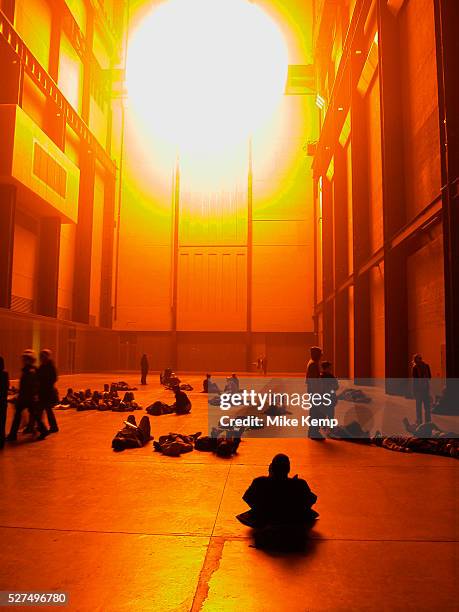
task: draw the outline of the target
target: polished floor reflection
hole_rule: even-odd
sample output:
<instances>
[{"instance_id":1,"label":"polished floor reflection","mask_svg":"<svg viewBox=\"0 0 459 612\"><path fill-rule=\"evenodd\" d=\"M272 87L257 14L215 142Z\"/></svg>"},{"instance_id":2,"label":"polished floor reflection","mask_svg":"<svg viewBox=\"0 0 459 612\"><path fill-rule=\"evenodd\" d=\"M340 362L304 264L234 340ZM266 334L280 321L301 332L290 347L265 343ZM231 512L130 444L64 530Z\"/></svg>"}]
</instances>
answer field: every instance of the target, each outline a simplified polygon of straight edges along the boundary
<instances>
[{"instance_id":1,"label":"polished floor reflection","mask_svg":"<svg viewBox=\"0 0 459 612\"><path fill-rule=\"evenodd\" d=\"M109 446L125 415L114 412L57 412L61 431L40 443L31 443L26 435L16 444L7 446L1 456L1 480L8 495L0 506L0 530L2 545L0 590L69 591L71 610L255 611L306 610L457 610L458 462L450 458L401 454L345 442L320 443L304 440L246 440L241 443L238 454L229 460L196 451L175 459L152 452L152 445L115 454ZM305 477L318 495L320 518L311 534L310 546L304 555L269 555L251 547L250 531L235 520L234 515L246 509L240 497L253 477L264 473L273 454L283 451L291 455L292 471ZM196 388L190 395L194 406L191 415L151 417L154 437L173 431L188 433L207 430L206 396L199 393L201 377L183 377ZM60 378L60 392L69 386L102 388L102 383L122 379L137 385L135 376L91 374ZM170 400L171 393L159 386L155 378L135 395L144 406L156 399Z\"/></svg>"}]
</instances>

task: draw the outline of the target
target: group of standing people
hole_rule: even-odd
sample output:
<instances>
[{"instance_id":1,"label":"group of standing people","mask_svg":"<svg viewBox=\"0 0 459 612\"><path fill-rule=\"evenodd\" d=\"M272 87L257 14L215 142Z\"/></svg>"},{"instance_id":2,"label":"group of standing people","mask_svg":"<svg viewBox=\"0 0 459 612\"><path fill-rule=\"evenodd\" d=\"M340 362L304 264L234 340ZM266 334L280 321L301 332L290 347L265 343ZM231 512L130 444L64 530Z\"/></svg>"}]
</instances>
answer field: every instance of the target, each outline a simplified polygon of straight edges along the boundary
<instances>
[{"instance_id":1,"label":"group of standing people","mask_svg":"<svg viewBox=\"0 0 459 612\"><path fill-rule=\"evenodd\" d=\"M337 403L336 392L339 388L339 384L337 379L332 372L332 364L328 361L321 361L323 353L320 347L315 346L310 348L310 358L307 365L305 382L307 387L307 391L312 395L317 394L324 395L325 393L330 394L331 401L330 405L325 406L312 404L310 411L311 419L334 418L335 407ZM308 430L308 437L312 439L324 439L325 437L321 432L321 427L317 425L311 425Z\"/></svg>"},{"instance_id":2,"label":"group of standing people","mask_svg":"<svg viewBox=\"0 0 459 612\"><path fill-rule=\"evenodd\" d=\"M332 364L327 361L322 361L322 351L320 347L311 347L309 360L306 373L306 385L309 393L330 393L333 399L332 405L325 410L320 407L312 407L310 413L312 418L320 418L324 416L334 418L334 409L337 403L336 394L339 384L332 371ZM431 407L432 401L430 387L431 372L429 364L424 361L421 354L417 353L413 357L411 374L412 378L412 391L416 404L416 425L431 422ZM319 439L323 438L318 427L310 427L307 435L311 438Z\"/></svg>"},{"instance_id":3,"label":"group of standing people","mask_svg":"<svg viewBox=\"0 0 459 612\"><path fill-rule=\"evenodd\" d=\"M43 440L48 434L58 432L58 427L53 408L58 402L58 393L56 388L57 372L50 349L42 349L39 354L39 366L36 365L37 360L35 352L31 349L27 349L22 355L22 368L18 392L14 401L15 411L9 435L5 437L5 432L9 383L9 377L4 365L4 360L0 356L0 408L1 412L0 431L0 447L4 446L5 440L12 443L16 440L21 422L23 411L27 409L29 414L28 423L23 433L34 433L37 427L39 434L37 440ZM48 427L44 424L43 417L45 411L48 422Z\"/></svg>"}]
</instances>

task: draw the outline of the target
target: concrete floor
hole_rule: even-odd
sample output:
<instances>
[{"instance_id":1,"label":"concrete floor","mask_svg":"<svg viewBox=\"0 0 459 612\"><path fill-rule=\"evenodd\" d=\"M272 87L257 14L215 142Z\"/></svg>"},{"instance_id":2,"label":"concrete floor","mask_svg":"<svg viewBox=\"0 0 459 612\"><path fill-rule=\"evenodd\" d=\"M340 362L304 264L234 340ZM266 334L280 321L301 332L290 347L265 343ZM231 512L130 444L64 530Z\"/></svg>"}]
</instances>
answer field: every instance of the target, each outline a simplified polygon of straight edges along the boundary
<instances>
[{"instance_id":1,"label":"concrete floor","mask_svg":"<svg viewBox=\"0 0 459 612\"><path fill-rule=\"evenodd\" d=\"M241 442L238 455L229 461L196 451L176 459L152 452L152 445L115 454L109 446L125 415L117 413L57 411L61 431L40 443L32 443L30 436L21 436L18 443L6 447L0 460L3 497L0 507L1 566L0 590L67 591L70 595L69 610L94 611L241 611L245 612L387 610L459 610L458 497L459 462L448 458L396 453L377 448L329 440L323 443L299 439L252 439ZM310 548L302 555L273 555L251 548L250 531L235 520L234 515L246 509L241 497L253 477L265 473L273 454L283 451L290 455L293 472L305 477L320 498L316 507L321 516L311 534ZM153 436L174 431L190 433L207 429L206 396L191 391L193 410L190 415L151 417ZM138 378L131 375L92 375L62 376L59 386L63 392L68 386L102 388L103 382L122 379L136 385ZM149 385L135 396L145 406L156 398L170 402L172 394L159 387L156 375ZM201 377L182 377L199 389Z\"/></svg>"}]
</instances>

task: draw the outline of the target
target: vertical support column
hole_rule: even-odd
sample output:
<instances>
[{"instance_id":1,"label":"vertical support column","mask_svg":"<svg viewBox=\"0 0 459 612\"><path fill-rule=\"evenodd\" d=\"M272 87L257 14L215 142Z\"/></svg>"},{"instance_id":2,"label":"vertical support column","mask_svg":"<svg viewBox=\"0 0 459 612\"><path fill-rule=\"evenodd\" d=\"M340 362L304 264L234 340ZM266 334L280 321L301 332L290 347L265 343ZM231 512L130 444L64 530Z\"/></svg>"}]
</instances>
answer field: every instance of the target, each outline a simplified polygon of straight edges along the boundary
<instances>
[{"instance_id":1,"label":"vertical support column","mask_svg":"<svg viewBox=\"0 0 459 612\"><path fill-rule=\"evenodd\" d=\"M39 252L38 265L37 300L37 313L44 316L53 317L57 317L59 262L60 240L61 222L59 218L50 217L40 219Z\"/></svg>"},{"instance_id":2,"label":"vertical support column","mask_svg":"<svg viewBox=\"0 0 459 612\"><path fill-rule=\"evenodd\" d=\"M86 45L85 54L83 62L83 78L81 115L86 124L89 124L90 102L91 72L91 56L93 43L94 29L94 9L91 5L91 3L87 3L87 7L86 40Z\"/></svg>"},{"instance_id":3,"label":"vertical support column","mask_svg":"<svg viewBox=\"0 0 459 612\"><path fill-rule=\"evenodd\" d=\"M179 158L177 155L174 178L173 205L173 215L172 270L172 296L171 319L171 366L173 369L177 368L178 360L177 333L177 318L178 296L178 276L179 254L179 224L180 202L180 165Z\"/></svg>"},{"instance_id":4,"label":"vertical support column","mask_svg":"<svg viewBox=\"0 0 459 612\"><path fill-rule=\"evenodd\" d=\"M103 222L102 245L101 278L100 309L99 317L101 327L112 328L112 296L113 272L114 223L115 207L115 196L116 184L115 175L106 174L104 188L104 207Z\"/></svg>"},{"instance_id":5,"label":"vertical support column","mask_svg":"<svg viewBox=\"0 0 459 612\"><path fill-rule=\"evenodd\" d=\"M459 69L459 39L457 28L459 21L459 3L448 0L434 0L435 28L437 60L439 118L441 153L442 201L444 248L446 354L446 374L449 379L459 379L459 242L458 238L459 224L459 112L459 82L457 77ZM458 385L448 379L447 388L452 408L457 409L456 401L459 393Z\"/></svg>"},{"instance_id":6,"label":"vertical support column","mask_svg":"<svg viewBox=\"0 0 459 612\"><path fill-rule=\"evenodd\" d=\"M405 249L391 250L390 242L395 232L405 224L405 197L403 147L400 141L403 130L401 107L401 87L399 65L399 41L397 17L388 9L386 0L378 0L378 39L381 119L382 167L384 250L385 344L385 362L386 392L405 394L404 382L396 380L408 377L408 311L406 289L406 262Z\"/></svg>"},{"instance_id":7,"label":"vertical support column","mask_svg":"<svg viewBox=\"0 0 459 612\"><path fill-rule=\"evenodd\" d=\"M338 293L339 288L348 276L347 195L347 164L346 155L341 145L337 143L335 149L334 196L334 205L333 209L334 219L333 225L335 229L334 234L334 266L335 270L334 277L335 294L334 307L334 365L335 373L341 377L349 377L349 355L347 350L349 339L348 294L347 290Z\"/></svg>"},{"instance_id":8,"label":"vertical support column","mask_svg":"<svg viewBox=\"0 0 459 612\"><path fill-rule=\"evenodd\" d=\"M56 83L58 80L60 49L62 25L63 20L62 9L62 3L58 2L53 8L51 27L51 33L49 53L49 60L48 71L51 77L52 77Z\"/></svg>"},{"instance_id":9,"label":"vertical support column","mask_svg":"<svg viewBox=\"0 0 459 612\"><path fill-rule=\"evenodd\" d=\"M23 76L23 67L16 54L9 46L2 44L0 48L0 73L2 76L0 91L0 104L21 104Z\"/></svg>"},{"instance_id":10,"label":"vertical support column","mask_svg":"<svg viewBox=\"0 0 459 612\"><path fill-rule=\"evenodd\" d=\"M91 263L94 196L95 166L95 158L93 153L87 150L87 145L82 142L80 157L80 181L79 200L78 221L76 233L76 253L74 275L73 308L73 320L83 323L89 323L90 290Z\"/></svg>"},{"instance_id":11,"label":"vertical support column","mask_svg":"<svg viewBox=\"0 0 459 612\"><path fill-rule=\"evenodd\" d=\"M345 378L349 378L349 353L348 349L349 341L349 322L348 311L349 305L348 292L347 289L337 294L335 300L335 321L334 326L335 330L334 339L334 366L335 374L340 377Z\"/></svg>"},{"instance_id":12,"label":"vertical support column","mask_svg":"<svg viewBox=\"0 0 459 612\"><path fill-rule=\"evenodd\" d=\"M252 297L253 257L253 182L252 137L249 140L248 158L247 207L248 222L247 229L247 281L246 285L247 297L247 308L246 331L247 336L246 349L246 368L249 373L252 367Z\"/></svg>"},{"instance_id":13,"label":"vertical support column","mask_svg":"<svg viewBox=\"0 0 459 612\"><path fill-rule=\"evenodd\" d=\"M333 214L334 220L334 259L335 275L334 281L335 291L345 281L348 275L348 259L347 236L347 162L345 152L338 142L335 146L334 159L334 198Z\"/></svg>"},{"instance_id":14,"label":"vertical support column","mask_svg":"<svg viewBox=\"0 0 459 612\"><path fill-rule=\"evenodd\" d=\"M334 304L332 299L329 299L333 292L334 288L333 249L334 236L333 227L333 195L331 183L327 178L324 178L322 189L322 233L323 255L323 335L324 339L323 346L324 355L328 360L333 361L334 357Z\"/></svg>"},{"instance_id":15,"label":"vertical support column","mask_svg":"<svg viewBox=\"0 0 459 612\"><path fill-rule=\"evenodd\" d=\"M0 308L11 308L11 299L13 264L14 233L15 225L16 193L16 186L4 184L0 186L0 291Z\"/></svg>"},{"instance_id":16,"label":"vertical support column","mask_svg":"<svg viewBox=\"0 0 459 612\"><path fill-rule=\"evenodd\" d=\"M2 10L10 21L12 23L14 23L15 7L15 0L2 0L1 5Z\"/></svg>"},{"instance_id":17,"label":"vertical support column","mask_svg":"<svg viewBox=\"0 0 459 612\"><path fill-rule=\"evenodd\" d=\"M354 300L354 377L357 383L359 379L369 378L371 374L371 345L369 283L368 273L359 275L359 269L369 254L368 183L367 173L366 144L363 101L357 89L357 85L363 65L364 60L362 49L359 45L359 37L362 38L362 32L356 39L355 44L351 52L351 107L352 185L353 240Z\"/></svg>"},{"instance_id":18,"label":"vertical support column","mask_svg":"<svg viewBox=\"0 0 459 612\"><path fill-rule=\"evenodd\" d=\"M49 65L48 70L50 75L56 83L58 82L60 53L61 35L63 23L63 3L57 1L56 6L53 6L49 55ZM46 103L46 132L62 151L65 147L65 133L66 123L64 115L52 99L47 98Z\"/></svg>"}]
</instances>

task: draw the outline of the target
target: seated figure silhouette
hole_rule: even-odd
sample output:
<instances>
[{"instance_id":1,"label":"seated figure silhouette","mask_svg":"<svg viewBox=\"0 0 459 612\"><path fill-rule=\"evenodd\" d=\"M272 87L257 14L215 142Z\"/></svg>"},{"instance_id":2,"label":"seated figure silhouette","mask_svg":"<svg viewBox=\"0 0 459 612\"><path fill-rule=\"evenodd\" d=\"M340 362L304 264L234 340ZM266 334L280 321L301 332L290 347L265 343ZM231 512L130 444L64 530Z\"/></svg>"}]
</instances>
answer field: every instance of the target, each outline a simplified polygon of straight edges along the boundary
<instances>
[{"instance_id":1,"label":"seated figure silhouette","mask_svg":"<svg viewBox=\"0 0 459 612\"><path fill-rule=\"evenodd\" d=\"M260 548L272 548L290 550L304 547L304 541L306 530L320 516L311 508L317 502L317 496L311 491L306 481L296 476L289 478L290 466L290 461L287 455L278 454L273 459L269 467L269 475L255 478L243 496L243 500L250 506L250 510L237 516L238 520L245 525L255 529L255 545Z\"/></svg>"}]
</instances>

